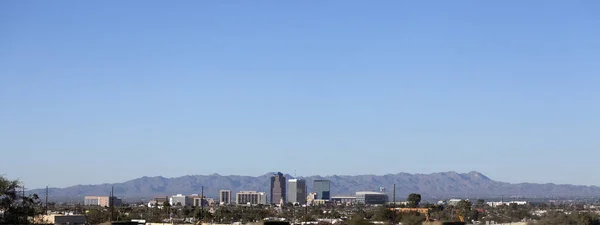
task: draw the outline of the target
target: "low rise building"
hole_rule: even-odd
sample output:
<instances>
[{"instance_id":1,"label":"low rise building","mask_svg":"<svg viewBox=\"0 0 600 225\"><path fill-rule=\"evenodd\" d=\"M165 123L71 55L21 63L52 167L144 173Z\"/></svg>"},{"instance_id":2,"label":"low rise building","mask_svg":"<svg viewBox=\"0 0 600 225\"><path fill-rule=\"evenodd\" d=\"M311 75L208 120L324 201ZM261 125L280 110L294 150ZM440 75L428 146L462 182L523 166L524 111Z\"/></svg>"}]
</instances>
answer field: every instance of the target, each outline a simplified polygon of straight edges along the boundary
<instances>
[{"instance_id":1,"label":"low rise building","mask_svg":"<svg viewBox=\"0 0 600 225\"><path fill-rule=\"evenodd\" d=\"M331 196L331 201L336 204L345 204L347 205L356 203L356 196L333 196L332 198Z\"/></svg>"},{"instance_id":2,"label":"low rise building","mask_svg":"<svg viewBox=\"0 0 600 225\"><path fill-rule=\"evenodd\" d=\"M192 206L193 204L193 198L194 196L187 196L180 194L178 194L171 197L169 202L171 206ZM196 196L198 195L194 195Z\"/></svg>"},{"instance_id":3,"label":"low rise building","mask_svg":"<svg viewBox=\"0 0 600 225\"><path fill-rule=\"evenodd\" d=\"M525 205L528 203L525 201L513 201L505 202L499 201L501 202L487 202L486 204L491 207L496 207L504 205L509 205L513 204L520 205Z\"/></svg>"},{"instance_id":4,"label":"low rise building","mask_svg":"<svg viewBox=\"0 0 600 225\"><path fill-rule=\"evenodd\" d=\"M161 203L170 202L170 198L167 196L158 196L156 197L155 198L154 196L153 201L159 202L157 203Z\"/></svg>"},{"instance_id":5,"label":"low rise building","mask_svg":"<svg viewBox=\"0 0 600 225\"><path fill-rule=\"evenodd\" d=\"M397 201L395 202L389 202L389 204L392 204L397 206L406 205L404 206L409 205L409 202L407 201Z\"/></svg>"},{"instance_id":6,"label":"low rise building","mask_svg":"<svg viewBox=\"0 0 600 225\"><path fill-rule=\"evenodd\" d=\"M389 196L385 193L377 192L362 191L360 192L356 192L356 202L360 204L375 205L379 205L386 204L388 201Z\"/></svg>"},{"instance_id":7,"label":"low rise building","mask_svg":"<svg viewBox=\"0 0 600 225\"><path fill-rule=\"evenodd\" d=\"M312 192L308 194L306 198L307 202L308 205L312 205L314 201L318 199L318 194L316 192Z\"/></svg>"},{"instance_id":8,"label":"low rise building","mask_svg":"<svg viewBox=\"0 0 600 225\"><path fill-rule=\"evenodd\" d=\"M463 200L461 199L451 199L447 201L447 205L450 205L455 206L461 201Z\"/></svg>"},{"instance_id":9,"label":"low rise building","mask_svg":"<svg viewBox=\"0 0 600 225\"><path fill-rule=\"evenodd\" d=\"M205 196L203 197L197 196L199 195L195 195L190 197L192 200L192 205L195 206L205 206L214 205L215 201L213 198L206 198Z\"/></svg>"},{"instance_id":10,"label":"low rise building","mask_svg":"<svg viewBox=\"0 0 600 225\"><path fill-rule=\"evenodd\" d=\"M209 206L214 206L219 202L214 198L205 198L206 204Z\"/></svg>"},{"instance_id":11,"label":"low rise building","mask_svg":"<svg viewBox=\"0 0 600 225\"><path fill-rule=\"evenodd\" d=\"M320 199L315 199L312 203L312 205L318 206L319 205L324 205L328 203L329 201L330 200Z\"/></svg>"},{"instance_id":12,"label":"low rise building","mask_svg":"<svg viewBox=\"0 0 600 225\"><path fill-rule=\"evenodd\" d=\"M49 215L42 215L36 218L34 222L34 223L41 224L45 224L66 225L83 225L87 223L85 215L73 215L55 214L51 214Z\"/></svg>"}]
</instances>

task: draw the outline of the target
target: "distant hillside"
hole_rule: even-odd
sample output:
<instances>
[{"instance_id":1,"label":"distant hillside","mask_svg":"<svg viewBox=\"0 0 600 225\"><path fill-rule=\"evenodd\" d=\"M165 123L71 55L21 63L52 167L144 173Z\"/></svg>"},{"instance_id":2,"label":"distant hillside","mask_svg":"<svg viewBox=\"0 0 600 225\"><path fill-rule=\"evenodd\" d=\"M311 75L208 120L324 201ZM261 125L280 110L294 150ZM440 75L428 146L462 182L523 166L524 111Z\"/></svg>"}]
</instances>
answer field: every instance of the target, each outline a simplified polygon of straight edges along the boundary
<instances>
[{"instance_id":1,"label":"distant hillside","mask_svg":"<svg viewBox=\"0 0 600 225\"><path fill-rule=\"evenodd\" d=\"M308 181L308 190L312 190L312 181L316 179L330 179L332 184L331 189L333 195L352 195L357 191L377 191L381 187L385 187L391 196L393 184L396 184L396 196L399 201L410 193L421 193L425 199L441 199L451 197L496 197L503 196L540 197L568 197L572 196L587 197L600 196L600 187L590 186L521 183L517 184L495 181L478 172L461 173L451 172L429 174L410 174L406 173L390 174L381 176L373 175L339 176L322 176L301 177ZM254 190L268 192L271 172L258 177L244 176L222 176L217 174L186 176L173 178L157 177L143 177L122 183L91 185L80 185L64 188L53 188L49 189L50 199L59 200L82 200L85 195L107 195L114 184L116 195L128 199L138 199L177 194L199 194L203 185L206 197L217 197L220 189L227 189L236 192L244 190ZM43 196L45 190L38 189L29 191ZM285 176L292 178L289 174Z\"/></svg>"}]
</instances>

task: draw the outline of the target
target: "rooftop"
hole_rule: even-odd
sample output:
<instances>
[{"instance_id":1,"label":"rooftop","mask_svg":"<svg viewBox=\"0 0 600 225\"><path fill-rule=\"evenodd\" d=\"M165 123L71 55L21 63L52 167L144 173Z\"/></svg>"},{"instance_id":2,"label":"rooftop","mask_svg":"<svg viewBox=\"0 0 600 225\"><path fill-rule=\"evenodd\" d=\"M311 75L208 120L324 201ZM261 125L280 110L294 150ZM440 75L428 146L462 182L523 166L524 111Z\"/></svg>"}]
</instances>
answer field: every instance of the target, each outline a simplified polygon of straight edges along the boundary
<instances>
[{"instance_id":1,"label":"rooftop","mask_svg":"<svg viewBox=\"0 0 600 225\"><path fill-rule=\"evenodd\" d=\"M355 195L363 195L367 194L372 195L388 195L385 193L380 192L366 191L360 191L355 193L357 194Z\"/></svg>"}]
</instances>

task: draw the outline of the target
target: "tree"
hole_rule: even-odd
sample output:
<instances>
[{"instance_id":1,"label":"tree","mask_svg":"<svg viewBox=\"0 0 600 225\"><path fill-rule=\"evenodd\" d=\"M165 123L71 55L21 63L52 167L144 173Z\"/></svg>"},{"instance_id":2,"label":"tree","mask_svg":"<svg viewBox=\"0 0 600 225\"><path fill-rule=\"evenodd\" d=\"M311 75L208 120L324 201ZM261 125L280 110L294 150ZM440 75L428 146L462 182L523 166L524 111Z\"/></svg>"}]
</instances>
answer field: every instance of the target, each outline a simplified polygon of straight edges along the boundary
<instances>
[{"instance_id":1,"label":"tree","mask_svg":"<svg viewBox=\"0 0 600 225\"><path fill-rule=\"evenodd\" d=\"M168 215L170 212L170 210L171 206L169 202L165 201L163 204L163 207L167 213Z\"/></svg>"},{"instance_id":2,"label":"tree","mask_svg":"<svg viewBox=\"0 0 600 225\"><path fill-rule=\"evenodd\" d=\"M315 221L315 218L310 215L306 214L307 215L303 215L301 220L304 222L308 222Z\"/></svg>"},{"instance_id":3,"label":"tree","mask_svg":"<svg viewBox=\"0 0 600 225\"><path fill-rule=\"evenodd\" d=\"M416 213L411 213L406 215L405 215L402 220L402 224L411 225L421 225L425 219L420 214Z\"/></svg>"},{"instance_id":4,"label":"tree","mask_svg":"<svg viewBox=\"0 0 600 225\"><path fill-rule=\"evenodd\" d=\"M468 220L473 218L474 214L472 210L472 205L471 201L467 200L462 200L457 203L456 208L458 211L459 215L462 215L465 220Z\"/></svg>"},{"instance_id":5,"label":"tree","mask_svg":"<svg viewBox=\"0 0 600 225\"><path fill-rule=\"evenodd\" d=\"M12 181L0 176L0 211L4 212L2 217L0 219L0 223L19 224L29 224L29 217L34 217L42 213L35 208L40 205L39 197L35 194L29 196L19 195L19 189L23 188L17 180Z\"/></svg>"},{"instance_id":6,"label":"tree","mask_svg":"<svg viewBox=\"0 0 600 225\"><path fill-rule=\"evenodd\" d=\"M485 200L483 199L478 199L476 205L477 203L477 207L481 208L482 207L485 205Z\"/></svg>"},{"instance_id":7,"label":"tree","mask_svg":"<svg viewBox=\"0 0 600 225\"><path fill-rule=\"evenodd\" d=\"M105 209L99 208L95 208L97 209L90 209L86 214L87 221L91 224L98 224L108 222L110 221L110 213Z\"/></svg>"},{"instance_id":8,"label":"tree","mask_svg":"<svg viewBox=\"0 0 600 225\"><path fill-rule=\"evenodd\" d=\"M396 223L400 221L396 221L398 217L397 218L397 213L384 206L380 206L382 207L377 208L374 214L373 219L379 221L387 221L392 223Z\"/></svg>"},{"instance_id":9,"label":"tree","mask_svg":"<svg viewBox=\"0 0 600 225\"><path fill-rule=\"evenodd\" d=\"M362 217L363 216L354 215L348 222L349 225L372 225L369 221Z\"/></svg>"},{"instance_id":10,"label":"tree","mask_svg":"<svg viewBox=\"0 0 600 225\"><path fill-rule=\"evenodd\" d=\"M408 203L408 207L412 208L416 208L418 207L421 200L421 195L417 193L413 193L409 195L407 199Z\"/></svg>"}]
</instances>

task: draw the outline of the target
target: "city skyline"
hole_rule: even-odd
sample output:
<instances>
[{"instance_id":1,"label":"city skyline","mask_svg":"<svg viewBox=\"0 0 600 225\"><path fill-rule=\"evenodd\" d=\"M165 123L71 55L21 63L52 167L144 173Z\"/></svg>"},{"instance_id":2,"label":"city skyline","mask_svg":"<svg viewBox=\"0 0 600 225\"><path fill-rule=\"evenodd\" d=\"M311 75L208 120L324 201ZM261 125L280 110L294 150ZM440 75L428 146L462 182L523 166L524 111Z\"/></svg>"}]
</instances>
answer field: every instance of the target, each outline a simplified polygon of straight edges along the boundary
<instances>
[{"instance_id":1,"label":"city skyline","mask_svg":"<svg viewBox=\"0 0 600 225\"><path fill-rule=\"evenodd\" d=\"M97 1L7 1L0 1L0 104L0 172L8 178L21 180L29 188L115 182L146 176L172 177L215 173L259 176L266 171L297 171L302 175L426 173L445 171L478 171L498 180L514 183L519 182L600 185L600 171L595 169L600 152L600 103L600 75L600 41L600 5L594 1L445 1L435 2L382 0L376 4L365 1L260 2L242 1L236 3L185 0L181 2ZM174 162L159 166L155 164L166 161ZM57 179L55 173L68 174ZM224 153L226 160L215 159Z\"/></svg>"},{"instance_id":2,"label":"city skyline","mask_svg":"<svg viewBox=\"0 0 600 225\"><path fill-rule=\"evenodd\" d=\"M313 184L311 188L307 185L308 193L318 192L321 194L315 194L317 200L324 196L323 191L328 191L330 198L344 196L362 191L373 192L387 189L388 196L392 194L395 186L397 196L401 196L416 192L422 193L423 198L446 196L465 196L501 198L501 196L519 196L537 198L545 196L564 197L574 196L587 197L600 195L600 187L592 186L563 185L526 183L518 184L511 184L490 179L483 174L475 172L464 173L448 172L429 174L409 174L403 173L378 176L369 175L355 176L334 176L326 177L318 176L304 177L306 184ZM162 196L174 193L192 195L198 195L203 186L204 195L214 197L219 200L220 190L231 190L232 202L234 194L241 191L256 191L266 193L264 198L269 200L272 174L255 177L229 176L213 175L188 176L173 178L144 177L122 183L76 186L64 188L50 188L50 197L58 199L72 199L72 193L79 193L87 195L104 195L113 188L119 190L116 196L132 199L145 198L149 196ZM331 185L322 185L324 190L320 192L318 185L314 185L315 180L318 184L324 182ZM45 189L29 190L40 195L44 195ZM160 185L166 185L167 189L159 190L153 189ZM439 187L453 187L460 184L461 189L448 189ZM294 178L289 174L284 177ZM179 187L174 189L169 187Z\"/></svg>"},{"instance_id":3,"label":"city skyline","mask_svg":"<svg viewBox=\"0 0 600 225\"><path fill-rule=\"evenodd\" d=\"M83 185L92 185L115 184L131 181L137 179L148 177L149 178L160 178L173 179L186 177L193 176L214 176L216 175L225 177L232 176L236 176L249 177L254 178L264 176L271 177L273 174L282 173L284 177L289 177L292 179L303 179L311 177L328 178L339 176L385 176L402 174L425 175L429 175L445 173L456 173L460 174L475 173L480 173L477 171L465 171L461 172L453 171L439 171L441 172L425 173L412 173L400 172L394 173L372 174L356 174L352 175L344 174L318 175L297 175L295 178L292 173L278 172L267 172L263 174L255 175L227 174L212 173L208 174L190 174L178 176L170 177L160 176L144 176L130 179L122 180L117 180L109 182L99 183L101 182L91 183L80 183L66 186L62 186L46 185L50 188L56 188L60 189ZM600 185L593 185L577 184L563 183L542 182L533 184L545 184L570 185L600 187ZM26 190L39 189L45 189L46 186L40 187L34 187L28 186ZM270 187L265 187L259 191L265 191L269 192ZM527 183L531 183L529 182L507 182L512 184ZM501 181L492 177L491 179L497 181ZM312 192L315 190L310 190L307 192ZM107 188L107 193L110 192Z\"/></svg>"}]
</instances>

